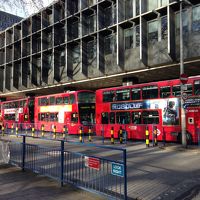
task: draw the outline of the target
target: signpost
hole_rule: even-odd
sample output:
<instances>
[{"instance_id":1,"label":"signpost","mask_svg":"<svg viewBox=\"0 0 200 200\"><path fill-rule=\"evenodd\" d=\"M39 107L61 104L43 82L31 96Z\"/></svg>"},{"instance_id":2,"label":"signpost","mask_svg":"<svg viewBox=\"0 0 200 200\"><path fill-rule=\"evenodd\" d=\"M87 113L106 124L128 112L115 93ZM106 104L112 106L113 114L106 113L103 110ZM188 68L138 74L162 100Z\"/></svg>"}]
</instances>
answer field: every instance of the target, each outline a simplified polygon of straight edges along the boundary
<instances>
[{"instance_id":1,"label":"signpost","mask_svg":"<svg viewBox=\"0 0 200 200\"><path fill-rule=\"evenodd\" d=\"M183 73L183 74L180 75L180 80L182 84L186 84L188 81L188 76L187 75Z\"/></svg>"}]
</instances>

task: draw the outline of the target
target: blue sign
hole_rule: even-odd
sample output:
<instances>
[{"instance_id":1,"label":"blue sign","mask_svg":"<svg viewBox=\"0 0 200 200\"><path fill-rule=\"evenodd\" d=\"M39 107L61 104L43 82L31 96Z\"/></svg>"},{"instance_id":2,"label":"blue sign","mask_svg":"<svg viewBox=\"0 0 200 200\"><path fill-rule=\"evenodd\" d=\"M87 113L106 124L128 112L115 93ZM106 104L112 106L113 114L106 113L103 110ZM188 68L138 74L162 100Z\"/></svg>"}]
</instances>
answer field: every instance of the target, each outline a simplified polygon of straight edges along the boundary
<instances>
[{"instance_id":1,"label":"blue sign","mask_svg":"<svg viewBox=\"0 0 200 200\"><path fill-rule=\"evenodd\" d=\"M117 176L124 177L124 165L123 164L115 163L112 162L111 165L111 174Z\"/></svg>"}]
</instances>

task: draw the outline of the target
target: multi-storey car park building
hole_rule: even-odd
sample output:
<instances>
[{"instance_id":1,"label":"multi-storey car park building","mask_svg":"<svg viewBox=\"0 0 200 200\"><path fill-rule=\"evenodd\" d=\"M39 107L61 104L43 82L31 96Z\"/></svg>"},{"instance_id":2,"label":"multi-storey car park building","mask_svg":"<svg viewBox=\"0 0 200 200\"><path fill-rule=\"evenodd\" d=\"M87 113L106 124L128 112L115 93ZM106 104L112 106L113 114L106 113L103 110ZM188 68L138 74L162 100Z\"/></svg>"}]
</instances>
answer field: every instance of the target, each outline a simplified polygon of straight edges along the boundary
<instances>
[{"instance_id":1,"label":"multi-storey car park building","mask_svg":"<svg viewBox=\"0 0 200 200\"><path fill-rule=\"evenodd\" d=\"M12 92L20 91L25 92L37 90L43 88L62 86L69 87L93 89L117 85L121 85L123 77L134 76L138 78L140 82L145 82L175 78L179 78L179 43L180 34L179 13L179 2L172 0L61 0L52 4L48 7L10 27L0 33L0 95L10 94ZM189 75L199 74L200 70L200 0L189 0L193 5L185 5L183 12L183 34L184 50L185 72Z\"/></svg>"}]
</instances>

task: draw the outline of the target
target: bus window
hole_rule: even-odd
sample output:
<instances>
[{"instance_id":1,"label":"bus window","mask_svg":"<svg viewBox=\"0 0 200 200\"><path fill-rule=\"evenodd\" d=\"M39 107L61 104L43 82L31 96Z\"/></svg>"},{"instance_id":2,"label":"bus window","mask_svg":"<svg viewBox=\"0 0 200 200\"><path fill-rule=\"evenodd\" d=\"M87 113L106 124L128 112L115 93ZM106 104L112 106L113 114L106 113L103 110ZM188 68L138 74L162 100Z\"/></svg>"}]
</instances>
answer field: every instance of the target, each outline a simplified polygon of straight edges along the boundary
<instances>
[{"instance_id":1,"label":"bus window","mask_svg":"<svg viewBox=\"0 0 200 200\"><path fill-rule=\"evenodd\" d=\"M175 97L180 96L181 96L180 85L177 85L172 87L172 92L173 96L177 96Z\"/></svg>"},{"instance_id":2,"label":"bus window","mask_svg":"<svg viewBox=\"0 0 200 200\"><path fill-rule=\"evenodd\" d=\"M40 115L38 117L40 121L45 121L45 113L41 113L37 114Z\"/></svg>"},{"instance_id":3,"label":"bus window","mask_svg":"<svg viewBox=\"0 0 200 200\"><path fill-rule=\"evenodd\" d=\"M130 122L130 112L117 112L116 115L116 123L119 124L129 124Z\"/></svg>"},{"instance_id":4,"label":"bus window","mask_svg":"<svg viewBox=\"0 0 200 200\"><path fill-rule=\"evenodd\" d=\"M103 94L103 102L113 102L114 100L114 91L110 90L112 91L104 91Z\"/></svg>"},{"instance_id":5,"label":"bus window","mask_svg":"<svg viewBox=\"0 0 200 200\"><path fill-rule=\"evenodd\" d=\"M171 92L170 89L171 89L170 86L163 86L165 87L160 87L160 98L165 98L169 97Z\"/></svg>"},{"instance_id":6,"label":"bus window","mask_svg":"<svg viewBox=\"0 0 200 200\"><path fill-rule=\"evenodd\" d=\"M58 113L50 113L49 116L49 121L58 121Z\"/></svg>"},{"instance_id":7,"label":"bus window","mask_svg":"<svg viewBox=\"0 0 200 200\"><path fill-rule=\"evenodd\" d=\"M38 105L45 106L43 105L48 105L48 100L45 96L45 98L40 98L38 102L40 104Z\"/></svg>"},{"instance_id":8,"label":"bus window","mask_svg":"<svg viewBox=\"0 0 200 200\"><path fill-rule=\"evenodd\" d=\"M156 86L146 86L142 88L142 98L145 99L149 99L158 98L158 87Z\"/></svg>"},{"instance_id":9,"label":"bus window","mask_svg":"<svg viewBox=\"0 0 200 200\"><path fill-rule=\"evenodd\" d=\"M142 116L144 125L145 124L159 124L159 115L158 111L143 111Z\"/></svg>"},{"instance_id":10,"label":"bus window","mask_svg":"<svg viewBox=\"0 0 200 200\"><path fill-rule=\"evenodd\" d=\"M140 94L141 90L140 88L133 88L131 91L131 99L133 100L137 100L141 99L141 94L140 96L141 92Z\"/></svg>"},{"instance_id":11,"label":"bus window","mask_svg":"<svg viewBox=\"0 0 200 200\"><path fill-rule=\"evenodd\" d=\"M192 84L188 84L184 85L188 88L183 92L187 93L187 96L192 96Z\"/></svg>"},{"instance_id":12,"label":"bus window","mask_svg":"<svg viewBox=\"0 0 200 200\"><path fill-rule=\"evenodd\" d=\"M56 105L64 104L63 103L63 98L61 97L57 97L56 100Z\"/></svg>"},{"instance_id":13,"label":"bus window","mask_svg":"<svg viewBox=\"0 0 200 200\"><path fill-rule=\"evenodd\" d=\"M130 90L129 89L125 89L123 90L116 90L116 101L123 101L130 100Z\"/></svg>"},{"instance_id":14,"label":"bus window","mask_svg":"<svg viewBox=\"0 0 200 200\"><path fill-rule=\"evenodd\" d=\"M102 115L101 123L104 124L108 124L108 113L107 112L103 112Z\"/></svg>"},{"instance_id":15,"label":"bus window","mask_svg":"<svg viewBox=\"0 0 200 200\"><path fill-rule=\"evenodd\" d=\"M69 98L70 102L70 104L74 104L75 102L75 97L72 93Z\"/></svg>"},{"instance_id":16,"label":"bus window","mask_svg":"<svg viewBox=\"0 0 200 200\"><path fill-rule=\"evenodd\" d=\"M200 80L198 80L194 82L194 95L200 95Z\"/></svg>"},{"instance_id":17,"label":"bus window","mask_svg":"<svg viewBox=\"0 0 200 200\"><path fill-rule=\"evenodd\" d=\"M113 112L111 112L109 116L110 125L111 124L115 124L115 113Z\"/></svg>"},{"instance_id":18,"label":"bus window","mask_svg":"<svg viewBox=\"0 0 200 200\"><path fill-rule=\"evenodd\" d=\"M91 92L79 92L78 95L78 103L95 103L95 93Z\"/></svg>"},{"instance_id":19,"label":"bus window","mask_svg":"<svg viewBox=\"0 0 200 200\"><path fill-rule=\"evenodd\" d=\"M69 104L69 97L63 97L63 103L65 104Z\"/></svg>"},{"instance_id":20,"label":"bus window","mask_svg":"<svg viewBox=\"0 0 200 200\"><path fill-rule=\"evenodd\" d=\"M72 113L71 116L71 122L73 123L77 123L78 121L78 114L76 113Z\"/></svg>"},{"instance_id":21,"label":"bus window","mask_svg":"<svg viewBox=\"0 0 200 200\"><path fill-rule=\"evenodd\" d=\"M49 99L49 103L50 105L54 105L55 103L55 97L50 97Z\"/></svg>"},{"instance_id":22,"label":"bus window","mask_svg":"<svg viewBox=\"0 0 200 200\"><path fill-rule=\"evenodd\" d=\"M141 124L141 112L132 112L132 123L135 124Z\"/></svg>"},{"instance_id":23,"label":"bus window","mask_svg":"<svg viewBox=\"0 0 200 200\"><path fill-rule=\"evenodd\" d=\"M24 107L26 103L26 102L27 101L23 100L19 102L20 103L20 107ZM18 105L16 105L16 109L18 106ZM18 102L14 102L17 103L18 104Z\"/></svg>"}]
</instances>

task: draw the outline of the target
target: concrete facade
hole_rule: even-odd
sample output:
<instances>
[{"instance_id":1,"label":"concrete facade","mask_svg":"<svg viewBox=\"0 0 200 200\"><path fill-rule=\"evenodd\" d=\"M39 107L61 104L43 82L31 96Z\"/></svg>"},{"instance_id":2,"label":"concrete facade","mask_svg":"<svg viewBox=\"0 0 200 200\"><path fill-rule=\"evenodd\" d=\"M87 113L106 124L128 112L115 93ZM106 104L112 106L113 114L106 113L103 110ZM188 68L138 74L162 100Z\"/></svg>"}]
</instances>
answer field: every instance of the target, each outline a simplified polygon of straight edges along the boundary
<instances>
[{"instance_id":1,"label":"concrete facade","mask_svg":"<svg viewBox=\"0 0 200 200\"><path fill-rule=\"evenodd\" d=\"M59 0L36 14L8 28L0 33L0 94L8 94L19 91L25 92L57 86L66 86L78 88L95 89L103 87L108 87L121 84L122 78L131 74L139 78L139 82L143 82L175 78L179 78L179 5L176 1L170 0L158 0L154 1L148 0L69 0ZM184 56L186 67L186 71L188 75L199 75L200 61L200 17L198 13L200 12L200 1L191 1L194 6L185 7L183 12Z\"/></svg>"}]
</instances>

